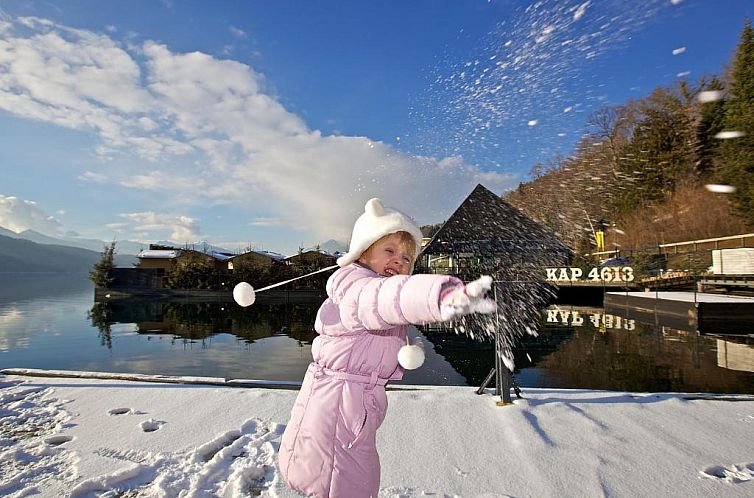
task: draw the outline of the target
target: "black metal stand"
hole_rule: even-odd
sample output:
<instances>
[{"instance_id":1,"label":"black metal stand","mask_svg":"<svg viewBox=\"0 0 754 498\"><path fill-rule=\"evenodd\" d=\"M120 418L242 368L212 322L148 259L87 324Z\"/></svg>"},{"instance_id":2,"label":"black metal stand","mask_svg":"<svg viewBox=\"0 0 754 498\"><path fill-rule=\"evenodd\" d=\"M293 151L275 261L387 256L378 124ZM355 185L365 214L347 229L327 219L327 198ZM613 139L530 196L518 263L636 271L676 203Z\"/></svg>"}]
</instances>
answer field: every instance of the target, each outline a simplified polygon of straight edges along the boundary
<instances>
[{"instance_id":1,"label":"black metal stand","mask_svg":"<svg viewBox=\"0 0 754 498\"><path fill-rule=\"evenodd\" d=\"M484 393L485 389L495 376L495 395L501 396L501 400L496 403L499 406L503 406L512 405L512 401L510 391L513 388L518 398L521 398L521 392L519 388L515 383L513 376L509 369L505 366L502 360L502 341L499 340L500 329L499 328L499 317L496 316L498 326L495 333L495 362L494 366L483 382L479 389L475 392L480 395ZM495 300L497 299L496 287L494 288Z\"/></svg>"},{"instance_id":2,"label":"black metal stand","mask_svg":"<svg viewBox=\"0 0 754 498\"><path fill-rule=\"evenodd\" d=\"M495 365L492 369L476 392L479 395L484 394L486 388L495 376L495 395L501 396L501 400L497 402L498 406L512 405L512 400L510 391L513 389L517 397L521 399L521 390L515 383L513 376L506 366L504 365L496 347L495 356Z\"/></svg>"}]
</instances>

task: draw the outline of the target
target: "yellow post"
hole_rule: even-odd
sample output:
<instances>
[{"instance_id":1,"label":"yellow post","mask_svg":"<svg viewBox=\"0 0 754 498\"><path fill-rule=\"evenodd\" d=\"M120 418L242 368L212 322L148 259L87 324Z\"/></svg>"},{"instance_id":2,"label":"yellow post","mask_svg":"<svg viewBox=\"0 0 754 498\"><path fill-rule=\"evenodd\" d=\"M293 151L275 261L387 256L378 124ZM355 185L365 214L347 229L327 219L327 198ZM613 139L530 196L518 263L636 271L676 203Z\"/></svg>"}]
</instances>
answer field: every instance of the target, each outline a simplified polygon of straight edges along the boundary
<instances>
[{"instance_id":1,"label":"yellow post","mask_svg":"<svg viewBox=\"0 0 754 498\"><path fill-rule=\"evenodd\" d=\"M596 230L595 236L597 248L597 252L601 252L605 251L605 247L604 232L601 230L597 231Z\"/></svg>"}]
</instances>

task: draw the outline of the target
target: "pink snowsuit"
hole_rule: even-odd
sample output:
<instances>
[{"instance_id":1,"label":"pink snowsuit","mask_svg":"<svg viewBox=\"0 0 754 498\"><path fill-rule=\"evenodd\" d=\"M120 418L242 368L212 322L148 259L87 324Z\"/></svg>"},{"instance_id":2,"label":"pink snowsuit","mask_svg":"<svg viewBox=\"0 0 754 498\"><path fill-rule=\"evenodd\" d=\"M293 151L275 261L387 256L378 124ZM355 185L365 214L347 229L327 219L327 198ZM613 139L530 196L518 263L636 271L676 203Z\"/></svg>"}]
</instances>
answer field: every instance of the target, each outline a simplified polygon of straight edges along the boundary
<instances>
[{"instance_id":1,"label":"pink snowsuit","mask_svg":"<svg viewBox=\"0 0 754 498\"><path fill-rule=\"evenodd\" d=\"M283 477L291 488L319 498L376 498L379 490L380 466L376 445L376 432L383 420L387 409L387 399L384 387L388 380L400 380L404 373L397 360L398 350L406 343L407 325L442 321L439 306L440 293L445 285L463 285L459 279L443 275L423 275L383 277L369 269L354 263L336 271L327 282L327 299L320 308L315 323L315 329L320 334L312 343L313 360L308 369L282 439L279 454L279 465Z\"/></svg>"}]
</instances>

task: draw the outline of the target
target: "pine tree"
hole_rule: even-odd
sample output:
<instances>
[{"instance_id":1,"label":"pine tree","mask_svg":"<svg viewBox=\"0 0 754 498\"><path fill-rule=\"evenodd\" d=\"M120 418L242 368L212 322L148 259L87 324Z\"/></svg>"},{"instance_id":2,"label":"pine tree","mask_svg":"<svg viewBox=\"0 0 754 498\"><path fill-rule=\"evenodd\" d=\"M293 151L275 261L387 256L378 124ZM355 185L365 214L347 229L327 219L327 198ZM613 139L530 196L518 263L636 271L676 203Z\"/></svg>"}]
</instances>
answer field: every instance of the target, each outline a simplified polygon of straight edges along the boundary
<instances>
[{"instance_id":1,"label":"pine tree","mask_svg":"<svg viewBox=\"0 0 754 498\"><path fill-rule=\"evenodd\" d=\"M115 267L114 260L116 242L112 241L109 245L105 245L103 250L101 259L95 264L89 274L90 280L94 283L96 287L107 288L113 281L111 274L111 270Z\"/></svg>"},{"instance_id":2,"label":"pine tree","mask_svg":"<svg viewBox=\"0 0 754 498\"><path fill-rule=\"evenodd\" d=\"M719 154L720 140L714 137L724 129L725 107L724 101L720 99L701 103L698 109L698 121L696 133L697 145L697 173L705 180L714 173L715 157ZM714 91L721 92L725 89L723 83L717 76L708 81L702 81L699 90L704 91Z\"/></svg>"},{"instance_id":3,"label":"pine tree","mask_svg":"<svg viewBox=\"0 0 754 498\"><path fill-rule=\"evenodd\" d=\"M645 98L632 104L635 125L629 142L622 148L618 164L622 171L631 181L631 189L623 196L615 201L618 212L629 212L649 202L660 201L668 193L674 191L677 184L694 172L694 130L690 120L687 98L684 94L684 88L674 89L658 88Z\"/></svg>"},{"instance_id":4,"label":"pine tree","mask_svg":"<svg viewBox=\"0 0 754 498\"><path fill-rule=\"evenodd\" d=\"M743 133L741 137L726 139L720 148L720 165L724 181L737 188L732 197L737 211L750 225L754 225L754 29L747 18L733 61L725 106L724 129L729 132L733 131Z\"/></svg>"}]
</instances>

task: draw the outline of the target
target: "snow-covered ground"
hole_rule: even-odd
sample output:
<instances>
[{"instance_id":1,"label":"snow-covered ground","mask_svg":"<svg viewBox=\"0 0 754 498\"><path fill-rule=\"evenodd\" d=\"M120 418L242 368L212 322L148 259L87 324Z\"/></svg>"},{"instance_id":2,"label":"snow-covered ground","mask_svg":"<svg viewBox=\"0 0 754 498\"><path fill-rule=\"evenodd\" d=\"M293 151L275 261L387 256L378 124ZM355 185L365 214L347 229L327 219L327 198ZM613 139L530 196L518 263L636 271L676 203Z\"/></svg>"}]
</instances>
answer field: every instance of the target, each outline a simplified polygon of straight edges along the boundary
<instances>
[{"instance_id":1,"label":"snow-covered ground","mask_svg":"<svg viewBox=\"0 0 754 498\"><path fill-rule=\"evenodd\" d=\"M390 408L377 440L383 468L380 497L623 496L754 496L754 397L701 395L627 393L575 390L527 389L514 406L497 407L495 395L478 396L471 387L400 387L388 393ZM297 390L155 383L83 378L44 378L0 374L0 496L105 496L109 497L164 496L300 496L287 489L276 468L276 455L281 435Z\"/></svg>"}]
</instances>

